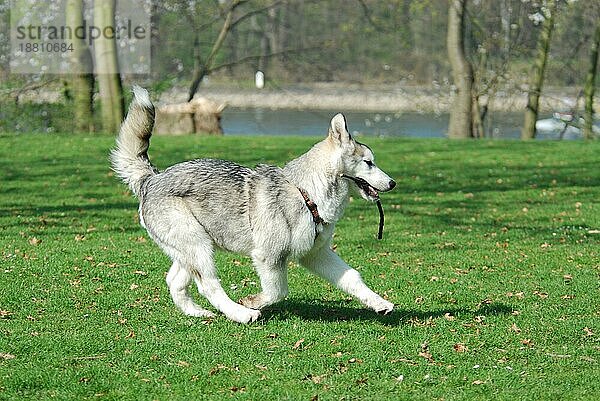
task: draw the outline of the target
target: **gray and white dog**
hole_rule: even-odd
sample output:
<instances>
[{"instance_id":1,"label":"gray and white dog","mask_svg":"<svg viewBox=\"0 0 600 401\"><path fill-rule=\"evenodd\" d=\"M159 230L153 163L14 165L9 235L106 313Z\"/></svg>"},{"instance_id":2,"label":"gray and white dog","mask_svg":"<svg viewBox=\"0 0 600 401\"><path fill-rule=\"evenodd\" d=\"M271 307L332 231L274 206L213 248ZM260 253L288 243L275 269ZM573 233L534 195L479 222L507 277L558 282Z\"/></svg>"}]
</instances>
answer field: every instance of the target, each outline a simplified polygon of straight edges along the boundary
<instances>
[{"instance_id":1,"label":"gray and white dog","mask_svg":"<svg viewBox=\"0 0 600 401\"><path fill-rule=\"evenodd\" d=\"M117 145L111 154L112 167L138 198L140 222L152 238L173 261L166 279L173 301L184 313L191 316L210 317L213 313L197 305L186 291L193 279L199 291L217 309L233 321L245 323L259 319L261 309L285 298L288 294L287 261L291 258L296 259L311 272L325 279L378 313L386 314L392 311L393 305L367 287L358 272L347 265L330 247L335 224L341 217L348 200L350 187L355 187L363 198L370 201L378 200L379 192L390 191L396 183L374 163L374 155L370 148L354 140L348 131L343 114L334 115L327 137L307 152L281 168L264 165L252 169L225 160L201 159L179 163L160 172L151 164L147 153L154 122L154 107L146 90L134 86L134 97L117 139ZM262 292L243 298L237 303L231 300L221 286L213 259L214 246L227 250L250 255L260 279Z\"/></svg>"}]
</instances>

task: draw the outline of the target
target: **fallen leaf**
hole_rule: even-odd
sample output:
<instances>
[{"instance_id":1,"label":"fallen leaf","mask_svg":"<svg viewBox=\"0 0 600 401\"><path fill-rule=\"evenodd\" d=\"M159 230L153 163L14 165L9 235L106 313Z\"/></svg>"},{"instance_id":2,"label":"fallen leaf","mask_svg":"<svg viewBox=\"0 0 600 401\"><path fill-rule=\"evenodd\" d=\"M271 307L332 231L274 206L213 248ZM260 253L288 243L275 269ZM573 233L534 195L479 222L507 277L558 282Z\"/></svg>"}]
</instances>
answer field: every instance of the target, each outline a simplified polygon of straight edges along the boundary
<instances>
[{"instance_id":1,"label":"fallen leaf","mask_svg":"<svg viewBox=\"0 0 600 401\"><path fill-rule=\"evenodd\" d=\"M223 370L229 370L229 367L225 366L227 365L218 364L218 365L212 368L211 369L209 372L209 376L211 376L216 374Z\"/></svg>"},{"instance_id":2,"label":"fallen leaf","mask_svg":"<svg viewBox=\"0 0 600 401\"><path fill-rule=\"evenodd\" d=\"M583 331L586 333L586 336L592 336L594 335L593 331L589 328L588 327L584 327Z\"/></svg>"},{"instance_id":3,"label":"fallen leaf","mask_svg":"<svg viewBox=\"0 0 600 401\"><path fill-rule=\"evenodd\" d=\"M533 347L533 341L530 339L523 339L521 342L522 344L527 346L529 347Z\"/></svg>"},{"instance_id":4,"label":"fallen leaf","mask_svg":"<svg viewBox=\"0 0 600 401\"><path fill-rule=\"evenodd\" d=\"M455 343L453 347L456 352L461 353L467 352L468 349L467 348L465 345L466 344L459 343Z\"/></svg>"},{"instance_id":5,"label":"fallen leaf","mask_svg":"<svg viewBox=\"0 0 600 401\"><path fill-rule=\"evenodd\" d=\"M474 385L481 385L485 383L485 381L480 380L476 380L471 383Z\"/></svg>"},{"instance_id":6,"label":"fallen leaf","mask_svg":"<svg viewBox=\"0 0 600 401\"><path fill-rule=\"evenodd\" d=\"M521 329L515 324L517 323L513 323L511 326L510 330L516 333L520 333L521 331Z\"/></svg>"},{"instance_id":7,"label":"fallen leaf","mask_svg":"<svg viewBox=\"0 0 600 401\"><path fill-rule=\"evenodd\" d=\"M35 246L39 245L42 241L43 240L36 238L38 237L31 237L28 241L30 245Z\"/></svg>"},{"instance_id":8,"label":"fallen leaf","mask_svg":"<svg viewBox=\"0 0 600 401\"><path fill-rule=\"evenodd\" d=\"M306 339L302 338L297 341L296 342L292 348L293 350L297 350L302 344L305 340Z\"/></svg>"},{"instance_id":9,"label":"fallen leaf","mask_svg":"<svg viewBox=\"0 0 600 401\"><path fill-rule=\"evenodd\" d=\"M189 367L190 365L190 363L186 361L181 360L177 362L177 366L182 367Z\"/></svg>"},{"instance_id":10,"label":"fallen leaf","mask_svg":"<svg viewBox=\"0 0 600 401\"><path fill-rule=\"evenodd\" d=\"M309 380L313 382L315 384L320 384L326 376L327 375L315 375L309 374L304 377L304 380Z\"/></svg>"},{"instance_id":11,"label":"fallen leaf","mask_svg":"<svg viewBox=\"0 0 600 401\"><path fill-rule=\"evenodd\" d=\"M434 361L432 357L432 353L422 351L417 355L427 360L428 362L433 363L434 363Z\"/></svg>"},{"instance_id":12,"label":"fallen leaf","mask_svg":"<svg viewBox=\"0 0 600 401\"><path fill-rule=\"evenodd\" d=\"M8 353L0 353L0 359L6 360L10 360L15 358L15 355Z\"/></svg>"}]
</instances>

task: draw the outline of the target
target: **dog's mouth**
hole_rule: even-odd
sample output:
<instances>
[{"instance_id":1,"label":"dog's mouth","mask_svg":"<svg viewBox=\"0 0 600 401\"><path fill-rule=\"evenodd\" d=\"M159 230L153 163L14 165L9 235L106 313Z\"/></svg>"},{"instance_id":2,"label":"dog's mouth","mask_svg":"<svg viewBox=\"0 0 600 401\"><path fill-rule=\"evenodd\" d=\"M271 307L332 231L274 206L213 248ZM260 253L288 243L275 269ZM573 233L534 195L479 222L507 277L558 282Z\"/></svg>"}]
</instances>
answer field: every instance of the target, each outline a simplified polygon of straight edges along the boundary
<instances>
[{"instance_id":1,"label":"dog's mouth","mask_svg":"<svg viewBox=\"0 0 600 401\"><path fill-rule=\"evenodd\" d=\"M364 199L371 201L375 201L379 200L379 194L380 190L377 189L371 185L365 180L359 177L353 177L345 175L342 175L342 177L347 178L353 180L358 187L361 195Z\"/></svg>"}]
</instances>

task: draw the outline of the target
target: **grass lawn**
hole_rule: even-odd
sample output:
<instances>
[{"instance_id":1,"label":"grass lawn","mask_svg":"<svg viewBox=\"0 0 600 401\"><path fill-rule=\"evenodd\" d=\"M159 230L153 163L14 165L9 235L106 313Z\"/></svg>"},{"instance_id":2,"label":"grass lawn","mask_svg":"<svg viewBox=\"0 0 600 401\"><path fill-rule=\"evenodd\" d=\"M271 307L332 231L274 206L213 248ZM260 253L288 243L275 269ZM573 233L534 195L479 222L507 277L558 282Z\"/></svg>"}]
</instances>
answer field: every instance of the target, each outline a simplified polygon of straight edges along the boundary
<instances>
[{"instance_id":1,"label":"grass lawn","mask_svg":"<svg viewBox=\"0 0 600 401\"><path fill-rule=\"evenodd\" d=\"M378 164L398 180L398 188L382 197L387 219L383 241L376 241L378 215L376 207L356 198L339 223L334 241L339 254L360 272L367 283L397 305L393 315L383 317L362 309L360 304L291 263L289 299L265 311L260 321L250 325L234 324L221 316L210 321L181 315L171 301L164 280L169 261L148 238L137 220L137 203L109 170L107 155L114 138L56 135L0 135L0 399L178 400L213 399L284 400L392 399L549 400L597 399L600 389L600 143L365 139L378 156ZM229 158L247 165L282 162L305 151L318 138L154 137L150 154L160 169L181 160L198 157ZM234 300L257 291L257 280L248 258L222 252L216 257L224 287Z\"/></svg>"}]
</instances>

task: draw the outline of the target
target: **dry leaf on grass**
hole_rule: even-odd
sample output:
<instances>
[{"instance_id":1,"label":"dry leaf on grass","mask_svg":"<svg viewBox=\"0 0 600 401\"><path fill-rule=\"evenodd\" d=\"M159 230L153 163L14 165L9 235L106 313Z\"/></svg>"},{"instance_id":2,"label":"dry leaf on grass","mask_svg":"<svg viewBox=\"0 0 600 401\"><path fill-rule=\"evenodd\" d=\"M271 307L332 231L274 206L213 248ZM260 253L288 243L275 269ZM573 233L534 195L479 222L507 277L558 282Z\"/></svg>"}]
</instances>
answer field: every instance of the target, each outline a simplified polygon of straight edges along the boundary
<instances>
[{"instance_id":1,"label":"dry leaf on grass","mask_svg":"<svg viewBox=\"0 0 600 401\"><path fill-rule=\"evenodd\" d=\"M453 347L455 351L459 353L463 353L468 351L468 349L465 344L459 343L455 343Z\"/></svg>"}]
</instances>

